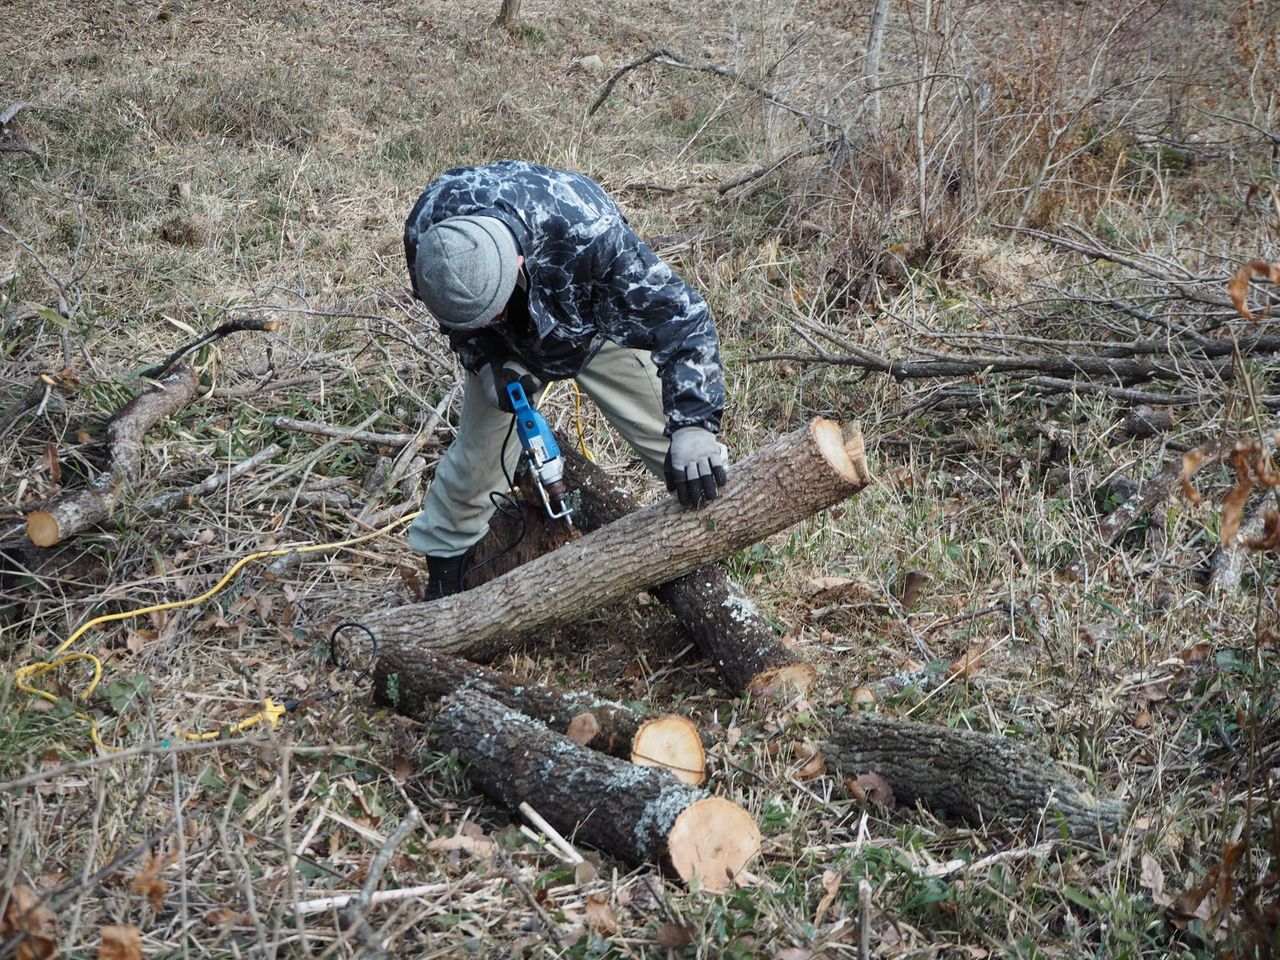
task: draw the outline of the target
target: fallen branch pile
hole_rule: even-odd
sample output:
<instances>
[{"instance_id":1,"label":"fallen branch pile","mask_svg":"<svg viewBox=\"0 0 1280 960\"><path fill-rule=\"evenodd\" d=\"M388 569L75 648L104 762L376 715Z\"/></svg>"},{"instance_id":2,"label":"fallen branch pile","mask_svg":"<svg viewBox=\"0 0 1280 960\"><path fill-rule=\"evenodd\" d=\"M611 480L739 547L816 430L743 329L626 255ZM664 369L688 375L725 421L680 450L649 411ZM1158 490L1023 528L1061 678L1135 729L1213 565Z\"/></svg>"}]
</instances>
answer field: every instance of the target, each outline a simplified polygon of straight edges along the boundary
<instances>
[{"instance_id":1,"label":"fallen branch pile","mask_svg":"<svg viewBox=\"0 0 1280 960\"><path fill-rule=\"evenodd\" d=\"M926 329L904 317L892 316L896 329L910 336L910 353L867 348L833 327L805 319L793 319L792 328L810 351L774 353L752 358L752 362L817 363L850 367L891 376L897 380L971 378L998 375L1036 394L1083 392L1104 394L1124 402L1178 406L1202 402L1207 384L1227 382L1242 358L1280 353L1280 336L1270 334L1263 325L1237 336L1226 323L1239 316L1261 318L1267 311L1250 312L1232 272L1199 275L1173 259L1139 249L1117 251L1080 227L1068 226L1066 235L1017 228L1016 232L1119 270L1124 278L1092 271L1083 288L1053 287L1044 296L990 315L979 330ZM960 385L933 399L972 405L983 400L971 385ZM1039 330L1070 329L1069 336L1024 335L1009 329L1005 315L1025 321ZM1169 392L1135 391L1134 385L1156 381L1171 384ZM1280 410L1280 395L1258 397L1262 407ZM1101 333L1094 339L1078 339L1080 328ZM1124 293L1098 295L1120 286ZM1268 306L1276 304L1275 295L1268 295Z\"/></svg>"}]
</instances>

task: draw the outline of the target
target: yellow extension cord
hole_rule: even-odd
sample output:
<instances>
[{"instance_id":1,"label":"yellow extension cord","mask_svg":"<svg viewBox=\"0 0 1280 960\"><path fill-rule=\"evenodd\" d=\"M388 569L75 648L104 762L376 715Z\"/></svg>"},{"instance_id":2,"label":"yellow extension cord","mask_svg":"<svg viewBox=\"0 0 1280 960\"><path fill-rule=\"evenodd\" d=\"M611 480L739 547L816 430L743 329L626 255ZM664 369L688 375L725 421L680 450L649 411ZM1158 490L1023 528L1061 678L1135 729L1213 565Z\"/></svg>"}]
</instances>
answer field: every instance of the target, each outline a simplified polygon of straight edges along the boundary
<instances>
[{"instance_id":1,"label":"yellow extension cord","mask_svg":"<svg viewBox=\"0 0 1280 960\"><path fill-rule=\"evenodd\" d=\"M257 551L239 559L214 586L196 597L163 603L101 616L88 621L77 629L55 649L47 660L22 666L15 673L15 684L20 691L55 704L63 698L32 684L35 679L68 663L85 661L91 664L93 672L88 687L76 698L83 701L90 697L102 679L103 667L101 660L94 654L80 652L66 653L69 648L88 631L98 625L198 604L212 597L226 587L237 573L248 564L257 560L295 553L303 554L349 547L384 535L416 518L416 513L397 520L373 532L338 542ZM287 710L267 697L263 702L262 709L245 719L213 731L200 733L178 732L180 738L191 741L208 741L236 735L264 721L275 727ZM122 749L107 745L101 738L97 719L76 708L74 716L90 725L90 735L95 745L104 750L111 751Z\"/></svg>"},{"instance_id":2,"label":"yellow extension cord","mask_svg":"<svg viewBox=\"0 0 1280 960\"><path fill-rule=\"evenodd\" d=\"M198 604L212 597L225 588L239 571L256 560L282 556L295 552L301 554L340 549L378 538L416 518L416 513L397 520L373 532L339 542L257 551L239 559L215 585L196 597L163 603L97 617L80 626L55 649L45 661L23 665L15 671L15 686L22 692L55 704L64 698L32 684L37 678L70 663L84 661L92 665L92 676L87 687L76 699L87 701L102 680L103 666L101 659L94 654L81 652L65 653L73 644L95 626ZM259 711L242 720L216 730L198 733L178 731L177 736L188 741L210 741L237 735L263 722L276 727L287 709L266 697ZM582 415L582 395L576 383L570 381L574 394L574 408L580 451L593 463L595 458L585 443L585 431ZM91 739L99 749L110 752L124 749L107 744L102 740L97 719L77 707L72 714L89 725ZM550 388L541 400L547 400Z\"/></svg>"}]
</instances>

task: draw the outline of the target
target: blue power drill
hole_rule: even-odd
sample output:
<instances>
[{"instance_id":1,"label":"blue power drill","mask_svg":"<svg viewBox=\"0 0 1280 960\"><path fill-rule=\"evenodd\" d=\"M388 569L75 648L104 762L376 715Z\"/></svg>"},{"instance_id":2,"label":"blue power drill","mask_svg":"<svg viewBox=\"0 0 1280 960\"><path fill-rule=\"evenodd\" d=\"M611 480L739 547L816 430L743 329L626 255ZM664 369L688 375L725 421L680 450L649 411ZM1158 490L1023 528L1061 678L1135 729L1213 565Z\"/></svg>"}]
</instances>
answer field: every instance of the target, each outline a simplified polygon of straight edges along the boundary
<instances>
[{"instance_id":1,"label":"blue power drill","mask_svg":"<svg viewBox=\"0 0 1280 960\"><path fill-rule=\"evenodd\" d=\"M554 519L563 519L572 527L572 513L566 502L567 488L564 479L564 461L558 444L545 419L532 406L521 384L517 381L507 384L506 389L515 418L515 428L520 441L525 459L536 482L541 498L549 516Z\"/></svg>"}]
</instances>

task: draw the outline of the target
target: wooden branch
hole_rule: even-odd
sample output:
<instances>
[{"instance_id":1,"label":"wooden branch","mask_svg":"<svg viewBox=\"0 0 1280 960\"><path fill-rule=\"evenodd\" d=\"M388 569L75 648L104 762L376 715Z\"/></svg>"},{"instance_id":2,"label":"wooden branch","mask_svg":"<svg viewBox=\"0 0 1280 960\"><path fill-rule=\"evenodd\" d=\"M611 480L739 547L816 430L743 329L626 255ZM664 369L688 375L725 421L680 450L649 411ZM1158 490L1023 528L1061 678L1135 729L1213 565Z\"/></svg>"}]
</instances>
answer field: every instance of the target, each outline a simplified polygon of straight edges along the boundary
<instances>
[{"instance_id":1,"label":"wooden branch","mask_svg":"<svg viewBox=\"0 0 1280 960\"><path fill-rule=\"evenodd\" d=\"M476 691L463 691L445 700L431 725L431 735L439 749L456 752L473 784L491 799L515 811L522 802L534 804L551 825L565 835L633 864L659 863L687 882L697 877L702 889L715 892L730 888L734 878L760 851L760 834L750 815L738 805L681 782L664 768L636 765L584 748L530 718Z\"/></svg>"},{"instance_id":2,"label":"wooden branch","mask_svg":"<svg viewBox=\"0 0 1280 960\"><path fill-rule=\"evenodd\" d=\"M848 778L872 771L886 778L899 800L923 802L937 813L947 812L973 823L988 823L997 818L1034 821L1052 834L1061 819L1072 836L1085 838L1114 834L1126 809L1119 801L1099 798L1083 783L1020 741L995 735L934 726L872 713L859 713L839 719L821 747L830 770Z\"/></svg>"},{"instance_id":3,"label":"wooden branch","mask_svg":"<svg viewBox=\"0 0 1280 960\"><path fill-rule=\"evenodd\" d=\"M172 353L160 363L144 370L139 376L151 379L157 379L167 374L174 365L187 355L207 345L236 332L249 331L274 332L279 329L278 321L255 318L246 318L225 323Z\"/></svg>"},{"instance_id":4,"label":"wooden branch","mask_svg":"<svg viewBox=\"0 0 1280 960\"><path fill-rule=\"evenodd\" d=\"M797 431L783 437L733 467L719 498L697 510L687 510L670 498L609 525L476 589L423 604L389 609L362 616L360 620L380 635L385 651L397 647L440 650L478 659L489 657L510 646L514 638L568 622L618 598L683 575L810 516L858 492L870 482L860 431L852 424L846 437L839 424L819 418Z\"/></svg>"},{"instance_id":5,"label":"wooden branch","mask_svg":"<svg viewBox=\"0 0 1280 960\"><path fill-rule=\"evenodd\" d=\"M48 547L109 517L119 497L135 483L139 475L143 437L156 423L180 411L196 396L198 384L190 367L182 367L133 399L114 415L108 423L106 441L108 460L106 469L87 486L58 495L41 509L26 515L27 537L37 546Z\"/></svg>"},{"instance_id":6,"label":"wooden branch","mask_svg":"<svg viewBox=\"0 0 1280 960\"><path fill-rule=\"evenodd\" d=\"M685 782L699 784L705 780L705 751L695 727L692 740L680 735L691 724L682 717L656 718L630 710L623 705L581 693L560 691L545 684L533 683L439 652L401 647L380 654L374 673L375 701L419 720L429 716L435 704L453 694L481 694L537 720L579 744L624 759L638 759L673 770ZM678 730L674 750L661 735L664 728ZM667 721L655 727L649 725L654 719Z\"/></svg>"}]
</instances>

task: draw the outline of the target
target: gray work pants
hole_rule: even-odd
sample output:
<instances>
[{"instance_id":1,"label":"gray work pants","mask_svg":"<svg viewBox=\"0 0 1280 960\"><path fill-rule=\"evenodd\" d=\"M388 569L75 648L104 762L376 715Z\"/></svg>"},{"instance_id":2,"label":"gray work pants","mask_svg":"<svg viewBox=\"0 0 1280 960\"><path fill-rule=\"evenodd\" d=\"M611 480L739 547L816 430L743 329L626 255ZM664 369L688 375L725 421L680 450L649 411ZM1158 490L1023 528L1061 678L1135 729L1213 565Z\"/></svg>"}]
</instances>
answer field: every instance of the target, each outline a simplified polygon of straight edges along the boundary
<instances>
[{"instance_id":1,"label":"gray work pants","mask_svg":"<svg viewBox=\"0 0 1280 960\"><path fill-rule=\"evenodd\" d=\"M483 537L495 508L489 496L491 491L505 492L508 487L501 459L512 416L489 405L477 376L466 370L459 433L438 466L427 493L423 510L409 527L409 544L413 550L433 556L450 557L461 555ZM574 380L656 475L661 478L670 440L664 435L666 420L661 397L661 384L649 353L608 342ZM505 451L507 475L514 470L522 450L513 431Z\"/></svg>"}]
</instances>

